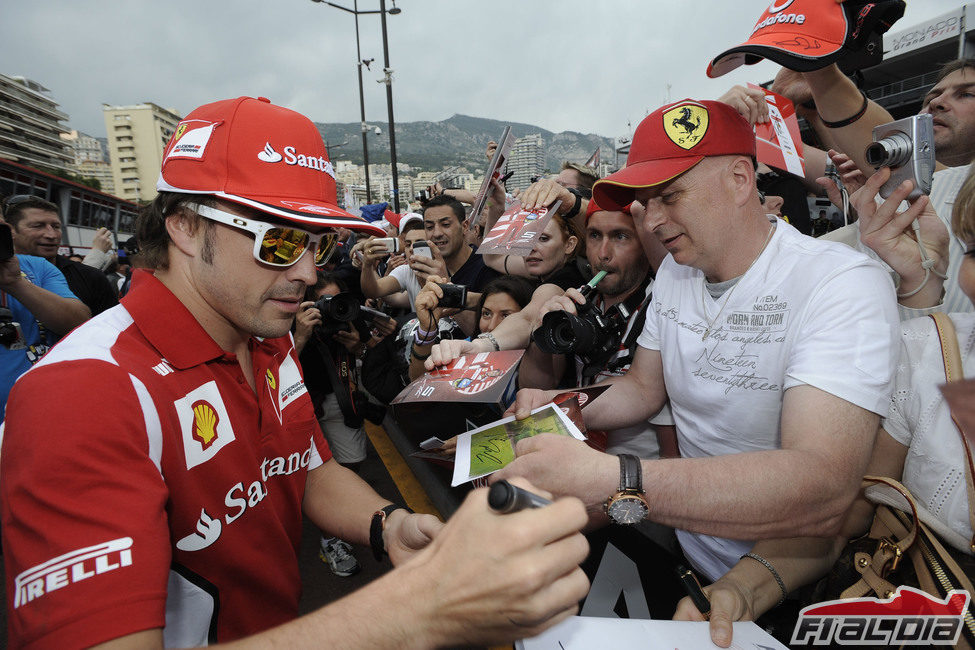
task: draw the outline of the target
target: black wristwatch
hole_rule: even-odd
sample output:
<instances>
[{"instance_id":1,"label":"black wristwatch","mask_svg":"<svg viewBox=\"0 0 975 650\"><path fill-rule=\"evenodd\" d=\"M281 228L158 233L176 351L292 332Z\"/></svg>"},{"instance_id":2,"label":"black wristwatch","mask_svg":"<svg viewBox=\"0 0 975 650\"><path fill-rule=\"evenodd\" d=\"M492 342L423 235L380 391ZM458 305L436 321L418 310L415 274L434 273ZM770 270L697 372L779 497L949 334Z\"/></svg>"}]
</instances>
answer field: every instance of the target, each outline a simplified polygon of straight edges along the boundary
<instances>
[{"instance_id":1,"label":"black wristwatch","mask_svg":"<svg viewBox=\"0 0 975 650\"><path fill-rule=\"evenodd\" d=\"M640 459L636 456L629 454L620 454L620 484L619 491L608 498L604 505L604 510L614 523L628 525L637 523L648 517L650 508L642 488L642 467Z\"/></svg>"},{"instance_id":2,"label":"black wristwatch","mask_svg":"<svg viewBox=\"0 0 975 650\"><path fill-rule=\"evenodd\" d=\"M377 561L381 561L388 555L383 538L384 527L386 518L394 511L398 509L403 509L413 515L413 511L408 507L394 504L391 504L374 513L370 527L370 544L374 556Z\"/></svg>"},{"instance_id":3,"label":"black wristwatch","mask_svg":"<svg viewBox=\"0 0 975 650\"><path fill-rule=\"evenodd\" d=\"M579 214L583 198L584 198L582 194L578 189L572 188L565 188L576 197L575 202L571 210L564 215L563 215L566 219L570 219Z\"/></svg>"}]
</instances>

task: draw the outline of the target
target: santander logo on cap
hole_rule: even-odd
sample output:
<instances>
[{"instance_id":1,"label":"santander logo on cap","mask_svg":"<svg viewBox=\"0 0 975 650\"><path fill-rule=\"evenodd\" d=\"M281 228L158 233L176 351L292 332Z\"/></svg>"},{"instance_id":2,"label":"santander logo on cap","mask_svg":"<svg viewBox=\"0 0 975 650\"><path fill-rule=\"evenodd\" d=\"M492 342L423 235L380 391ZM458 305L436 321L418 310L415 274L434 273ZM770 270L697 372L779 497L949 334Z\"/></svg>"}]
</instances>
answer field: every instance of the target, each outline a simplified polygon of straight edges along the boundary
<instances>
[{"instance_id":1,"label":"santander logo on cap","mask_svg":"<svg viewBox=\"0 0 975 650\"><path fill-rule=\"evenodd\" d=\"M267 163L274 163L283 162L288 165L311 169L327 174L334 179L335 175L334 169L331 163L322 156L308 155L297 153L296 148L290 145L283 148L284 155L276 151L268 141L265 146L257 155L257 159Z\"/></svg>"}]
</instances>

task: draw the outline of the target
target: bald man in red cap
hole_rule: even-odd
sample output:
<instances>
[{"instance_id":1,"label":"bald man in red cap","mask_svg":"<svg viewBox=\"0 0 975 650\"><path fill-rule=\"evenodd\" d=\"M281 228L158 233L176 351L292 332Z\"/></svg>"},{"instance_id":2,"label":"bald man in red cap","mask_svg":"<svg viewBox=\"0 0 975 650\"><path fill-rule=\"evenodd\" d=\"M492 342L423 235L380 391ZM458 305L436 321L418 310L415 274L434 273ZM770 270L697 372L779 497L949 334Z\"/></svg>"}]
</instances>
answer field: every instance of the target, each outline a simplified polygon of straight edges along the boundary
<instances>
[{"instance_id":1,"label":"bald man in red cap","mask_svg":"<svg viewBox=\"0 0 975 650\"><path fill-rule=\"evenodd\" d=\"M682 458L645 461L608 455L557 436L540 436L518 442L516 460L494 477L524 476L554 493L580 496L593 519L629 525L647 519L675 527L686 559L710 581L722 575L761 538L835 533L858 490L881 415L886 412L896 355L894 326L897 322L893 284L879 264L834 243L815 241L764 211L755 183L755 139L749 124L732 108L720 102L685 100L655 110L636 129L626 168L595 184L593 200L610 211L629 204L641 237L658 239L669 252L657 272L651 304L631 369L583 411L587 426L600 430L625 426L655 413L669 396ZM551 399L553 391L522 390L511 410L519 417Z\"/></svg>"}]
</instances>

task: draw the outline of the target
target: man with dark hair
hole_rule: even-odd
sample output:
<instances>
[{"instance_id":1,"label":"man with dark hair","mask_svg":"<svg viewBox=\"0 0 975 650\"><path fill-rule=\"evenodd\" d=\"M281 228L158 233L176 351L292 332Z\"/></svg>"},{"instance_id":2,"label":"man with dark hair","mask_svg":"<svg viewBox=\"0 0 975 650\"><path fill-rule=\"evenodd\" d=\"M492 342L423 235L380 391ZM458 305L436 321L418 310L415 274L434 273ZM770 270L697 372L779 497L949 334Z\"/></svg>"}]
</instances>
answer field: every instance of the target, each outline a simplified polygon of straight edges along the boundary
<instances>
[{"instance_id":1,"label":"man with dark hair","mask_svg":"<svg viewBox=\"0 0 975 650\"><path fill-rule=\"evenodd\" d=\"M337 207L334 173L318 128L304 116L261 99L242 97L201 106L179 123L164 153L156 201L139 216L138 239L155 272L138 270L124 302L77 329L17 382L11 394L0 455L0 500L11 646L89 647L115 640L117 647L188 647L251 637L255 645L291 647L386 647L501 643L532 635L572 614L588 585L577 564L585 555L582 505L571 499L529 512L500 515L489 512L485 490L473 492L447 525L389 502L333 459L318 426L289 332L307 287L334 250L336 227L383 232ZM320 529L372 548L378 560L387 553L397 569L346 598L297 620L300 585L297 558L303 514ZM505 548L501 555L478 553L483 548ZM542 577L526 585L526 571Z\"/></svg>"},{"instance_id":2,"label":"man with dark hair","mask_svg":"<svg viewBox=\"0 0 975 650\"><path fill-rule=\"evenodd\" d=\"M106 276L97 270L82 263L76 262L58 254L61 243L62 229L58 208L55 204L34 196L20 195L9 198L6 219L12 228L15 249L18 253L42 257L56 266L64 275L69 288L90 310L93 316L119 303L117 296Z\"/></svg>"},{"instance_id":3,"label":"man with dark hair","mask_svg":"<svg viewBox=\"0 0 975 650\"><path fill-rule=\"evenodd\" d=\"M900 276L898 295L902 320L925 315L931 311L970 312L974 307L955 282L944 282L945 277L956 278L966 249L966 244L950 234L951 205L968 172L975 153L975 59L959 59L943 65L933 87L926 93L920 113L933 117L936 166L929 201L937 219L930 213L921 214L919 223L926 256L936 262L930 270L922 266L924 261L910 225L896 236L887 235L884 227L893 217L893 211L878 208L869 196L857 204L860 220L855 227L859 242L874 251ZM866 175L873 172L863 153L873 137L873 127L894 120L886 110L868 98L834 64L802 75L812 91L818 113L838 148L849 156ZM948 241L948 260L941 259L937 250L946 237Z\"/></svg>"},{"instance_id":4,"label":"man with dark hair","mask_svg":"<svg viewBox=\"0 0 975 650\"><path fill-rule=\"evenodd\" d=\"M15 254L0 260L0 327L4 336L0 348L0 423L3 419L8 395L16 379L40 359L57 339L90 317L90 311L70 290L62 273L43 258L24 254ZM3 220L3 209L0 210L0 237L8 238L7 245L12 248L12 229ZM0 209L6 203L0 200Z\"/></svg>"},{"instance_id":5,"label":"man with dark hair","mask_svg":"<svg viewBox=\"0 0 975 650\"><path fill-rule=\"evenodd\" d=\"M485 266L481 256L474 254L474 248L465 242L464 235L468 222L463 204L448 195L442 194L432 198L423 208L423 221L428 241L436 246L434 253L434 264L438 266L431 274L447 278L453 283L463 285L473 292L479 292L486 283L501 274Z\"/></svg>"}]
</instances>

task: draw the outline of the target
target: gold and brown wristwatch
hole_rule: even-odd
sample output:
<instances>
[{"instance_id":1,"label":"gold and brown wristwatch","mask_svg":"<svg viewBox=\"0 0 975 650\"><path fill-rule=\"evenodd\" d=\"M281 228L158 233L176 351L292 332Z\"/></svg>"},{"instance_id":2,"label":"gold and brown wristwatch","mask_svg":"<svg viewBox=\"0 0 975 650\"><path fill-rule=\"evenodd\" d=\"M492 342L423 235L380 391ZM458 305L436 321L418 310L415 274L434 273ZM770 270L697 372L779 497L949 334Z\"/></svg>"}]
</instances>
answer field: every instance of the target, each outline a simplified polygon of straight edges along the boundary
<instances>
[{"instance_id":1,"label":"gold and brown wristwatch","mask_svg":"<svg viewBox=\"0 0 975 650\"><path fill-rule=\"evenodd\" d=\"M650 510L642 485L642 467L640 459L636 456L629 454L620 454L620 484L619 491L608 498L604 505L605 512L615 524L629 525L637 523L647 518Z\"/></svg>"}]
</instances>

